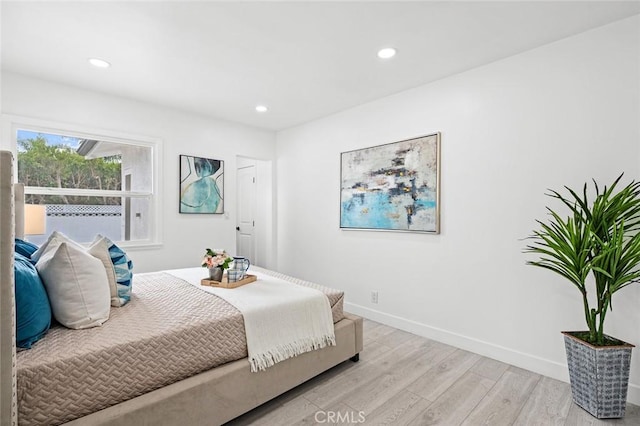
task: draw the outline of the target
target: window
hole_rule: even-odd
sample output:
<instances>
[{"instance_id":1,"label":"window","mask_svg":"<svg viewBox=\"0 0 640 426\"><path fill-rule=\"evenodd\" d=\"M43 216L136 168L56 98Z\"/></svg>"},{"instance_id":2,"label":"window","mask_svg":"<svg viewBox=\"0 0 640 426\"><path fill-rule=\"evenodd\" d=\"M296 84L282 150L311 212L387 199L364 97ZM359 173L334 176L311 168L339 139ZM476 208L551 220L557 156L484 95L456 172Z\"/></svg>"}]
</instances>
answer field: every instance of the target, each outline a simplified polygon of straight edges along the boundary
<instances>
[{"instance_id":1,"label":"window","mask_svg":"<svg viewBox=\"0 0 640 426\"><path fill-rule=\"evenodd\" d=\"M156 147L153 142L96 136L85 134L81 136L72 132L59 132L29 127L17 127L16 132L17 180L25 185L25 204L45 206L45 233L38 235L27 235L28 239L37 244L44 242L49 234L55 230L62 232L74 240L83 243L91 242L96 234L100 233L115 241L128 245L157 243L157 203L154 191L156 155Z\"/></svg>"}]
</instances>

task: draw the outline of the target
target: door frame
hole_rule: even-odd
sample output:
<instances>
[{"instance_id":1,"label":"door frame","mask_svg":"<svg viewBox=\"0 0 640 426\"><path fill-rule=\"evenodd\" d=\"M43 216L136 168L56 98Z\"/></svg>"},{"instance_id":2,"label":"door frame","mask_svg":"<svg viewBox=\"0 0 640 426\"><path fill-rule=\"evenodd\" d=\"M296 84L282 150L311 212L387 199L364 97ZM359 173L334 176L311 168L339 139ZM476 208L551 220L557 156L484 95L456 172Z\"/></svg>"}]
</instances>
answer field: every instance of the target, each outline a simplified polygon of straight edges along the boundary
<instances>
[{"instance_id":1,"label":"door frame","mask_svg":"<svg viewBox=\"0 0 640 426\"><path fill-rule=\"evenodd\" d=\"M270 269L277 270L277 263L275 233L275 172L272 160L266 160L238 155L236 159L236 172L235 176L236 182L236 219L234 225L236 251L238 250L238 233L235 229L238 225L239 197L238 170L253 165L255 169L256 187L254 205L254 215L255 225L253 231L255 257L251 260L252 264Z\"/></svg>"},{"instance_id":2,"label":"door frame","mask_svg":"<svg viewBox=\"0 0 640 426\"><path fill-rule=\"evenodd\" d=\"M252 160L249 161L239 161L236 170L236 213L236 248L235 252L239 255L247 256L251 262L257 264L258 260L257 249L257 238L259 225L259 221L256 220L257 204L257 167ZM246 194L242 195L240 193L241 186L240 183L240 173L248 169L253 169L253 187L251 191L253 197L249 201L251 213L251 218L253 222L251 233L251 253L240 253L240 229L245 226L241 223L240 212L241 197L246 197Z\"/></svg>"}]
</instances>

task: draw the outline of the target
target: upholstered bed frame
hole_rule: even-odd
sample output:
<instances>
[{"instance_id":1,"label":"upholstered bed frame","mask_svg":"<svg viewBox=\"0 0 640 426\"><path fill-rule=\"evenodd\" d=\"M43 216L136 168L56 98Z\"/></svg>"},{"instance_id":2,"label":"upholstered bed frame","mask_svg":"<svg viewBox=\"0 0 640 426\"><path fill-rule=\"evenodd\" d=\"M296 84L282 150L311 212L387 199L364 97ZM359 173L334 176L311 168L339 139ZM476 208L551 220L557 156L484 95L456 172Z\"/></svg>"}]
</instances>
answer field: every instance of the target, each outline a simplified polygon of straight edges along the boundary
<instances>
[{"instance_id":1,"label":"upholstered bed frame","mask_svg":"<svg viewBox=\"0 0 640 426\"><path fill-rule=\"evenodd\" d=\"M222 424L289 390L328 369L349 359L356 360L363 346L361 318L345 313L345 318L334 325L337 345L303 354L280 363L261 372L251 374L247 358L226 364L73 421L67 425L177 425L181 424L206 425ZM23 228L23 209L24 195L20 186L13 184L13 161L11 152L0 151L0 250L0 425L17 425L16 368L13 251L14 236L21 236Z\"/></svg>"}]
</instances>

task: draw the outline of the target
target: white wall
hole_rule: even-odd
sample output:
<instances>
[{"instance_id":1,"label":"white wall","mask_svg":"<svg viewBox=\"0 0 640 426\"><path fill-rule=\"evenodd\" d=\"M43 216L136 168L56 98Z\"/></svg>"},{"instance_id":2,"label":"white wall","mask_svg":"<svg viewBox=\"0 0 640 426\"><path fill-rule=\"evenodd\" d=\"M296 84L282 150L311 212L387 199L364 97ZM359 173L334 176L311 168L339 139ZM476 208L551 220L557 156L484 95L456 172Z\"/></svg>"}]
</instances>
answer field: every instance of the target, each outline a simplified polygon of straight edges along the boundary
<instances>
[{"instance_id":1,"label":"white wall","mask_svg":"<svg viewBox=\"0 0 640 426\"><path fill-rule=\"evenodd\" d=\"M625 171L627 180L639 178L640 106L640 20L637 16L556 43L278 133L277 150L278 263L280 271L345 290L349 311L564 380L568 379L561 330L584 329L580 295L574 287L552 273L524 265L527 257L521 252L537 218L545 218L545 189L580 185L593 177L604 184ZM340 152L406 139L439 131L442 135L441 203L442 233L438 235L339 230ZM608 319L608 333L640 346L640 286L622 290ZM632 362L631 401L640 403L640 355L636 353ZM379 290L379 305L370 304L370 291Z\"/></svg>"},{"instance_id":2,"label":"white wall","mask_svg":"<svg viewBox=\"0 0 640 426\"><path fill-rule=\"evenodd\" d=\"M210 118L47 82L9 73L2 73L2 113L71 124L91 128L161 139L163 157L160 161L162 228L162 246L154 249L127 250L133 259L136 272L195 266L199 266L205 247L217 247L233 251L235 244L236 154L267 159L274 159L275 137L274 133ZM179 179L179 154L185 154L225 160L225 215L178 214ZM1 141L5 149L7 141Z\"/></svg>"}]
</instances>

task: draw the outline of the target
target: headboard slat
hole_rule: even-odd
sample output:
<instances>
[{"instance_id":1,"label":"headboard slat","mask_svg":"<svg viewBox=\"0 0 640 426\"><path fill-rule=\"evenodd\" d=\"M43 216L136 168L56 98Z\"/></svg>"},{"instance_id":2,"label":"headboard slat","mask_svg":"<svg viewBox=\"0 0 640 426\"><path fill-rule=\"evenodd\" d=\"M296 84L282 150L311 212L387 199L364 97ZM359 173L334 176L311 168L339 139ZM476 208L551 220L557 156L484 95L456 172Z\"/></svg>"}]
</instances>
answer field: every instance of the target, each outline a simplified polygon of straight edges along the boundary
<instances>
[{"instance_id":1,"label":"headboard slat","mask_svg":"<svg viewBox=\"0 0 640 426\"><path fill-rule=\"evenodd\" d=\"M15 331L15 309L13 252L15 231L13 171L13 156L11 152L5 151L0 151L0 425L17 425L16 364Z\"/></svg>"},{"instance_id":2,"label":"headboard slat","mask_svg":"<svg viewBox=\"0 0 640 426\"><path fill-rule=\"evenodd\" d=\"M24 185L21 183L15 183L14 186L14 200L15 198L14 213L15 223L14 230L16 238L24 239L25 221L24 206L25 202L25 198Z\"/></svg>"}]
</instances>

